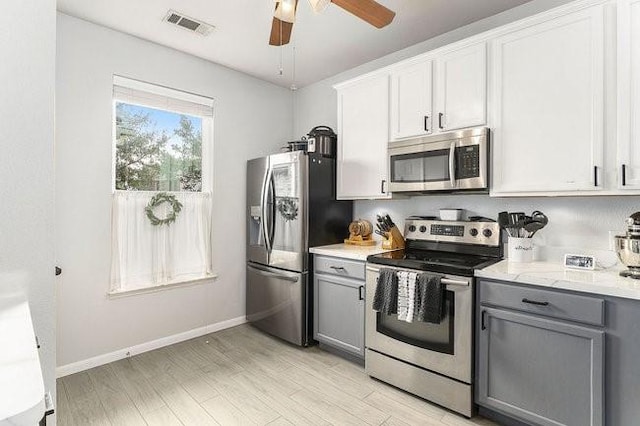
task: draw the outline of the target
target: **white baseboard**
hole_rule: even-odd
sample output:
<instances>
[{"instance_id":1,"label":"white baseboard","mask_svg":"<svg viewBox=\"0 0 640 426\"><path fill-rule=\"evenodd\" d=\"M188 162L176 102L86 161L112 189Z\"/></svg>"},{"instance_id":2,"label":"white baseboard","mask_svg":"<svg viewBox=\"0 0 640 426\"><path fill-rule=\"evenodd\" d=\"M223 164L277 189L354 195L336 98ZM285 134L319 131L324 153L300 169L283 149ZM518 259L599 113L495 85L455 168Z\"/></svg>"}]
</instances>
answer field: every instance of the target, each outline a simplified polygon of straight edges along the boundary
<instances>
[{"instance_id":1,"label":"white baseboard","mask_svg":"<svg viewBox=\"0 0 640 426\"><path fill-rule=\"evenodd\" d=\"M140 344L109 353L57 367L56 370L56 377L59 378L106 364L135 355L187 340L246 323L246 317L242 316L180 333Z\"/></svg>"}]
</instances>

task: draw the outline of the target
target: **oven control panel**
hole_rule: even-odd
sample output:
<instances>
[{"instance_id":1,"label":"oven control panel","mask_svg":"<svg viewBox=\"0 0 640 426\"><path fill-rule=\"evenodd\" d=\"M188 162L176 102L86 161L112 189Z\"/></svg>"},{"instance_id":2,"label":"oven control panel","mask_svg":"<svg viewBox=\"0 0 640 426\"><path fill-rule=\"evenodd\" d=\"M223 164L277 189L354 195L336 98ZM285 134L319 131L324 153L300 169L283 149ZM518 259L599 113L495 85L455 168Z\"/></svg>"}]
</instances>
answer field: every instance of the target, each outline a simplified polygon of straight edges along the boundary
<instances>
[{"instance_id":1,"label":"oven control panel","mask_svg":"<svg viewBox=\"0 0 640 426\"><path fill-rule=\"evenodd\" d=\"M500 226L495 222L448 221L421 219L410 219L405 219L405 238L415 240L451 242L495 246L499 246L500 242Z\"/></svg>"}]
</instances>

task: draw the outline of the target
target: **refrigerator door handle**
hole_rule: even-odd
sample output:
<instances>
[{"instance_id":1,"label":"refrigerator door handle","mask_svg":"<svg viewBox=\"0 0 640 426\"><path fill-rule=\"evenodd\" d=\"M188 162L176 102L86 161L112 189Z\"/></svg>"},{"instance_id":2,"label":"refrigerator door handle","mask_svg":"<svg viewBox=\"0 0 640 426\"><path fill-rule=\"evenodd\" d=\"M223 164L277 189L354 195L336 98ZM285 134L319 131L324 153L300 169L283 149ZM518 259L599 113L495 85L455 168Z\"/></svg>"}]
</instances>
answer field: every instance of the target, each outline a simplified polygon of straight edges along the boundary
<instances>
[{"instance_id":1,"label":"refrigerator door handle","mask_svg":"<svg viewBox=\"0 0 640 426\"><path fill-rule=\"evenodd\" d=\"M269 214L268 203L268 193L271 179L272 175L272 171L271 167L269 167L263 183L261 198L262 216L262 232L267 252L270 254L272 250L271 243L269 235L268 218Z\"/></svg>"},{"instance_id":2,"label":"refrigerator door handle","mask_svg":"<svg viewBox=\"0 0 640 426\"><path fill-rule=\"evenodd\" d=\"M270 169L268 184L269 188L268 194L271 194L270 200L271 206L271 213L270 220L268 224L269 234L269 241L270 253L273 248L275 236L276 220L276 213L277 215L276 204L275 181L273 175L272 169Z\"/></svg>"},{"instance_id":3,"label":"refrigerator door handle","mask_svg":"<svg viewBox=\"0 0 640 426\"><path fill-rule=\"evenodd\" d=\"M291 276L277 273L249 264L248 268L252 269L261 275L269 277L276 278L281 280L293 282L294 283L299 281L299 278L296 276Z\"/></svg>"}]
</instances>

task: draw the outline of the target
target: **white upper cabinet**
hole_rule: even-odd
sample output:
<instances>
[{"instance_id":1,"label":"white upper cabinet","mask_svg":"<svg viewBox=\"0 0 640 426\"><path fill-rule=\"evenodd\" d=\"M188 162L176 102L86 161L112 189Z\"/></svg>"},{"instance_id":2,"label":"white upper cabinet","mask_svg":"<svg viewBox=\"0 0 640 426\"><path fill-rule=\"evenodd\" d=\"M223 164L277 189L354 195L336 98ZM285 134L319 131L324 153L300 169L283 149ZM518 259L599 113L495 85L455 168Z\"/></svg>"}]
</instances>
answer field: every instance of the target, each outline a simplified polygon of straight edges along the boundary
<instances>
[{"instance_id":1,"label":"white upper cabinet","mask_svg":"<svg viewBox=\"0 0 640 426\"><path fill-rule=\"evenodd\" d=\"M429 59L424 59L417 62L408 63L393 69L390 74L391 84L390 117L391 129L390 136L392 140L421 136L429 134L433 131L432 97L433 61Z\"/></svg>"},{"instance_id":2,"label":"white upper cabinet","mask_svg":"<svg viewBox=\"0 0 640 426\"><path fill-rule=\"evenodd\" d=\"M618 7L618 100L617 117L618 121L617 132L617 154L616 158L618 170L616 183L618 188L626 190L632 189L636 190L640 189L640 0L619 0Z\"/></svg>"},{"instance_id":3,"label":"white upper cabinet","mask_svg":"<svg viewBox=\"0 0 640 426\"><path fill-rule=\"evenodd\" d=\"M436 60L436 82L435 86L436 104L436 115L434 119L434 127L438 132L483 125L486 123L486 112L487 98L486 94L487 68L487 60L486 43L482 42L447 52L438 56Z\"/></svg>"},{"instance_id":4,"label":"white upper cabinet","mask_svg":"<svg viewBox=\"0 0 640 426\"><path fill-rule=\"evenodd\" d=\"M387 73L365 77L349 83L337 86L338 109L337 199L384 199L391 197L386 191L388 163L387 148L389 135L389 77Z\"/></svg>"},{"instance_id":5,"label":"white upper cabinet","mask_svg":"<svg viewBox=\"0 0 640 426\"><path fill-rule=\"evenodd\" d=\"M596 6L563 15L547 14L525 22L522 27L492 40L491 81L492 91L489 102L491 106L490 123L493 133L493 176L492 195L515 193L559 193L573 191L592 191L603 189L604 105L604 70L603 47L604 43L603 6Z\"/></svg>"}]
</instances>

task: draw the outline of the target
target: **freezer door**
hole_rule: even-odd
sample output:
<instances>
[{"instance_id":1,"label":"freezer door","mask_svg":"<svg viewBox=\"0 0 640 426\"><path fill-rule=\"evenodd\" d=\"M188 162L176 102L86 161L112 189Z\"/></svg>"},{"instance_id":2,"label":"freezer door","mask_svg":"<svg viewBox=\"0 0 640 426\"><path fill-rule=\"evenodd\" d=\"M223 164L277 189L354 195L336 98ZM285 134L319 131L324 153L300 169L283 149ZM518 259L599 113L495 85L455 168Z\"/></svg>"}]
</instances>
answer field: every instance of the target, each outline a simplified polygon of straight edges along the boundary
<instances>
[{"instance_id":1,"label":"freezer door","mask_svg":"<svg viewBox=\"0 0 640 426\"><path fill-rule=\"evenodd\" d=\"M264 219L266 198L266 180L268 172L268 157L265 157L247 161L247 186L246 190L247 198L247 208L246 212L247 230L246 242L247 248L247 260L264 264L268 263L268 251L266 233L266 223Z\"/></svg>"},{"instance_id":2,"label":"freezer door","mask_svg":"<svg viewBox=\"0 0 640 426\"><path fill-rule=\"evenodd\" d=\"M308 344L307 327L306 321L307 317L307 305L306 301L308 277L306 273L289 272L254 264L247 263L247 291L246 295L247 320L256 327L268 333L294 344L303 346Z\"/></svg>"},{"instance_id":3,"label":"freezer door","mask_svg":"<svg viewBox=\"0 0 640 426\"><path fill-rule=\"evenodd\" d=\"M267 174L267 220L267 246L270 252L268 265L278 268L301 272L307 270L308 248L307 230L308 182L308 157L302 152L293 152L269 156L269 170Z\"/></svg>"}]
</instances>

